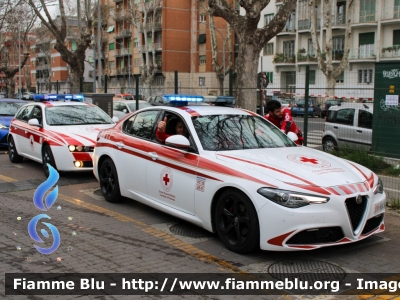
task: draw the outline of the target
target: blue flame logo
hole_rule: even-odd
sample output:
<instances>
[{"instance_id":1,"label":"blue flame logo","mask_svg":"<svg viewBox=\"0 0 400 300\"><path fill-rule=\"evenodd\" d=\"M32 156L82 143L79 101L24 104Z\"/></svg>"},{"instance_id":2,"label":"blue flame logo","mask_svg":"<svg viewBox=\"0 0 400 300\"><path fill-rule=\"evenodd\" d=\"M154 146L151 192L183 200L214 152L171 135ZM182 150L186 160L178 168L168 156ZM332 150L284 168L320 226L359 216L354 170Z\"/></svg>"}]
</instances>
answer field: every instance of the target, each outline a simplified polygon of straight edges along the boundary
<instances>
[{"instance_id":1,"label":"blue flame logo","mask_svg":"<svg viewBox=\"0 0 400 300\"><path fill-rule=\"evenodd\" d=\"M56 184L59 178L59 174L51 165L47 164L49 171L49 175L48 179L39 186L36 190L34 194L33 201L35 206L41 210L45 211L49 210L56 200L58 195L58 185L51 191L47 195L44 202L43 201L45 194L49 191L52 186ZM55 251L59 247L60 243L60 236L59 232L55 226L51 224L46 222L41 223L47 226L53 236L53 245L49 248L44 248L34 245L39 252L43 254L49 254ZM43 218L52 219L46 214L39 214L31 219L28 225L28 231L31 238L35 241L39 243L44 243L37 233L36 228L38 221ZM49 237L49 233L44 229L42 229L41 232L44 237L47 238Z\"/></svg>"}]
</instances>

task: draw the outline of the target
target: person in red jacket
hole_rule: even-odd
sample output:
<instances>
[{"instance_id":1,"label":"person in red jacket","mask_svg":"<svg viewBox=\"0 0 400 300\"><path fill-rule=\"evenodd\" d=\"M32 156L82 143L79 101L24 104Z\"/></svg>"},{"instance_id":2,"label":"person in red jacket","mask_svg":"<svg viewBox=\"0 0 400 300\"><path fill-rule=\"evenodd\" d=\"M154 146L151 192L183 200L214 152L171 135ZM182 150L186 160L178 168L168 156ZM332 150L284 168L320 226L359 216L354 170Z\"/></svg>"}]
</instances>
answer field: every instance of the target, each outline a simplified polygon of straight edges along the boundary
<instances>
[{"instance_id":1,"label":"person in red jacket","mask_svg":"<svg viewBox=\"0 0 400 300\"><path fill-rule=\"evenodd\" d=\"M282 107L280 102L276 100L272 100L267 103L267 108L268 114L263 117L282 130L286 135L289 131L294 133L298 136L298 140L295 143L299 145L302 145L304 141L301 130L297 126L293 120L291 114L291 112L289 108Z\"/></svg>"},{"instance_id":2,"label":"person in red jacket","mask_svg":"<svg viewBox=\"0 0 400 300\"><path fill-rule=\"evenodd\" d=\"M157 128L156 132L156 136L158 140L160 143L164 143L167 138L171 136L176 134L181 135L188 137L188 132L185 125L184 124L180 119L176 118L172 118L171 120L167 121L167 117L165 117L164 120L159 122ZM174 134L167 134L166 131L167 123L171 122L172 127L176 130Z\"/></svg>"}]
</instances>

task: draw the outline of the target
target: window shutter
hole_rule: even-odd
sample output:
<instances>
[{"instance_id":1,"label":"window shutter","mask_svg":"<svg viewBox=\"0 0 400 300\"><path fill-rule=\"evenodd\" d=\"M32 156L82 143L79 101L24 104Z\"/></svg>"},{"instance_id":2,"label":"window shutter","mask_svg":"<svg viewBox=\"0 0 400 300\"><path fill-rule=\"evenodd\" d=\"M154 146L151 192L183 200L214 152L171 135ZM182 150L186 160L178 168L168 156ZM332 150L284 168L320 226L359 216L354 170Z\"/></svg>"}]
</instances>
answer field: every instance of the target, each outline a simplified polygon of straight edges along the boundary
<instances>
[{"instance_id":1,"label":"window shutter","mask_svg":"<svg viewBox=\"0 0 400 300\"><path fill-rule=\"evenodd\" d=\"M359 36L359 43L360 47L362 45L374 44L374 38L375 34L374 32L371 32L367 33L360 33Z\"/></svg>"},{"instance_id":2,"label":"window shutter","mask_svg":"<svg viewBox=\"0 0 400 300\"><path fill-rule=\"evenodd\" d=\"M206 42L206 34L200 34L198 39L198 43L201 44Z\"/></svg>"},{"instance_id":3,"label":"window shutter","mask_svg":"<svg viewBox=\"0 0 400 300\"><path fill-rule=\"evenodd\" d=\"M400 30L394 30L393 33L393 45L400 45Z\"/></svg>"}]
</instances>

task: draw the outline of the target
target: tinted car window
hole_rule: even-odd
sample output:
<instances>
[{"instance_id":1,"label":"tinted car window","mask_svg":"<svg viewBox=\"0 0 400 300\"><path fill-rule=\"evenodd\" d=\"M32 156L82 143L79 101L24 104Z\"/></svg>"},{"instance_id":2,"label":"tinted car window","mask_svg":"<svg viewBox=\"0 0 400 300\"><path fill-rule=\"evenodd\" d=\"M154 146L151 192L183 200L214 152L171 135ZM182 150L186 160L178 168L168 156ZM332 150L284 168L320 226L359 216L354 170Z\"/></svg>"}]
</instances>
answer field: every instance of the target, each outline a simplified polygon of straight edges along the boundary
<instances>
[{"instance_id":1,"label":"tinted car window","mask_svg":"<svg viewBox=\"0 0 400 300\"><path fill-rule=\"evenodd\" d=\"M330 110L329 112L328 110L328 115L326 121L327 122L335 122L336 115L337 111Z\"/></svg>"},{"instance_id":2,"label":"tinted car window","mask_svg":"<svg viewBox=\"0 0 400 300\"><path fill-rule=\"evenodd\" d=\"M124 122L123 129L124 132L137 136L137 137L149 139L151 138L153 129L158 113L158 111L150 110L152 111L147 111L141 112L133 116Z\"/></svg>"},{"instance_id":3,"label":"tinted car window","mask_svg":"<svg viewBox=\"0 0 400 300\"><path fill-rule=\"evenodd\" d=\"M358 123L358 127L367 128L372 129L372 126L373 114L367 111L363 110L359 110Z\"/></svg>"},{"instance_id":4,"label":"tinted car window","mask_svg":"<svg viewBox=\"0 0 400 300\"><path fill-rule=\"evenodd\" d=\"M272 124L261 118L252 116L236 115L209 115L209 116L192 117L193 124L204 150L215 151L235 150L246 149L272 148L294 146L296 145L284 134Z\"/></svg>"},{"instance_id":5,"label":"tinted car window","mask_svg":"<svg viewBox=\"0 0 400 300\"><path fill-rule=\"evenodd\" d=\"M336 123L348 125L353 125L354 119L355 109L342 109L338 111L337 110L335 121Z\"/></svg>"},{"instance_id":6,"label":"tinted car window","mask_svg":"<svg viewBox=\"0 0 400 300\"><path fill-rule=\"evenodd\" d=\"M27 122L29 119L31 112L33 108L33 106L26 106L19 111L16 116L16 119Z\"/></svg>"}]
</instances>

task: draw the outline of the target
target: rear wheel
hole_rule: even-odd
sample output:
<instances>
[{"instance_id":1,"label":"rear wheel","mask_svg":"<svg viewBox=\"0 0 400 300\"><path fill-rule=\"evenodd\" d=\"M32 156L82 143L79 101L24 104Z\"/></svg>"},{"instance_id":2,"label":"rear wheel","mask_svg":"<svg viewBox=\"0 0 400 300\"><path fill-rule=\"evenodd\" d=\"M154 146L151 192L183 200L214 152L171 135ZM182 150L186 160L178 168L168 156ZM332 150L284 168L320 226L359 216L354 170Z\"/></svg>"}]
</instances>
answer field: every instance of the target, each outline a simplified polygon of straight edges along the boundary
<instances>
[{"instance_id":1,"label":"rear wheel","mask_svg":"<svg viewBox=\"0 0 400 300\"><path fill-rule=\"evenodd\" d=\"M324 151L329 153L335 150L338 150L338 146L336 142L333 138L328 136L329 137L325 137L323 141L323 149Z\"/></svg>"},{"instance_id":2,"label":"rear wheel","mask_svg":"<svg viewBox=\"0 0 400 300\"><path fill-rule=\"evenodd\" d=\"M49 169L47 164L51 165L55 170L57 170L55 162L51 149L49 145L45 145L42 150L42 166L46 177L50 176L49 175Z\"/></svg>"},{"instance_id":3,"label":"rear wheel","mask_svg":"<svg viewBox=\"0 0 400 300\"><path fill-rule=\"evenodd\" d=\"M19 155L13 138L10 134L8 141L8 150L9 158L12 163L19 163L23 161L23 156Z\"/></svg>"},{"instance_id":4,"label":"rear wheel","mask_svg":"<svg viewBox=\"0 0 400 300\"><path fill-rule=\"evenodd\" d=\"M117 171L115 166L113 162L110 158L106 158L102 163L100 167L99 175L101 191L106 201L114 203L122 200L121 197L118 176Z\"/></svg>"},{"instance_id":5,"label":"rear wheel","mask_svg":"<svg viewBox=\"0 0 400 300\"><path fill-rule=\"evenodd\" d=\"M217 233L224 244L229 250L239 253L248 253L259 248L259 238L260 238L258 217L255 209L250 199L243 193L237 190L229 189L222 193L218 200L215 212L214 219Z\"/></svg>"}]
</instances>

